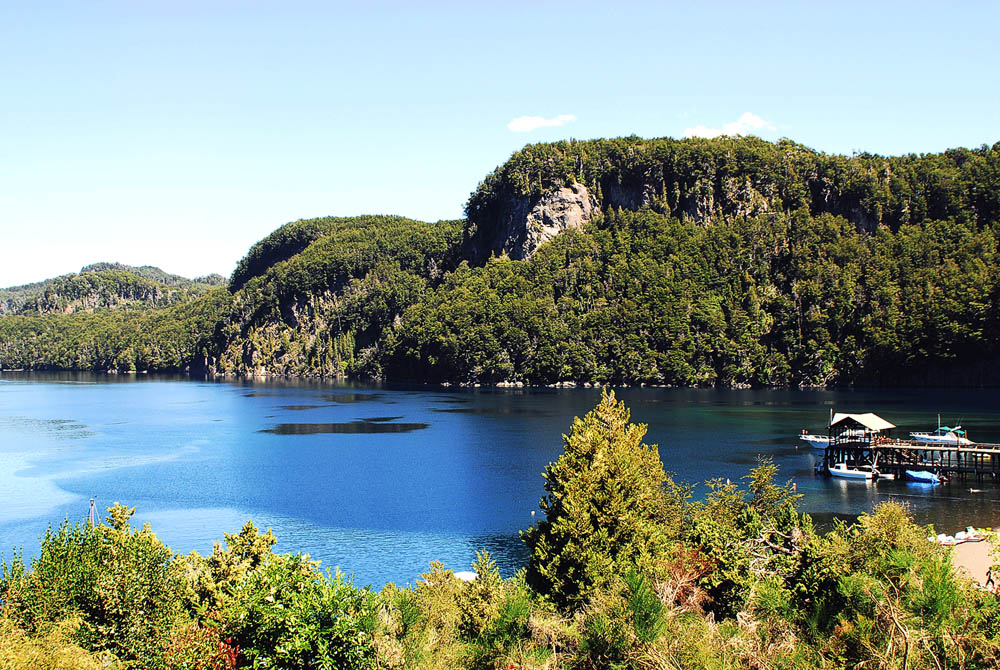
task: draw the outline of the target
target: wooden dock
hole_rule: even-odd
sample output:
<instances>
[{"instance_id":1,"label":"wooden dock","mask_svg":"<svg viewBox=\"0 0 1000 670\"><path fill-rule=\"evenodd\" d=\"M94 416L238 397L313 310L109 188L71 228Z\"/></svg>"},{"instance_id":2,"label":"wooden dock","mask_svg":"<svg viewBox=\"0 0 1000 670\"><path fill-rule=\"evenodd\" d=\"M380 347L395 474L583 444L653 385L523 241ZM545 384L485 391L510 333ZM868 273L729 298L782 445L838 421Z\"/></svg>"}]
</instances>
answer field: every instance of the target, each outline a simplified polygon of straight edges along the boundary
<instances>
[{"instance_id":1,"label":"wooden dock","mask_svg":"<svg viewBox=\"0 0 1000 670\"><path fill-rule=\"evenodd\" d=\"M879 472L893 474L898 479L905 479L905 470L924 470L963 480L971 477L980 482L986 479L1000 480L1000 444L945 445L920 443L910 440L876 438L869 441L836 440L825 449L824 464L827 468L844 461L850 466L875 463Z\"/></svg>"}]
</instances>

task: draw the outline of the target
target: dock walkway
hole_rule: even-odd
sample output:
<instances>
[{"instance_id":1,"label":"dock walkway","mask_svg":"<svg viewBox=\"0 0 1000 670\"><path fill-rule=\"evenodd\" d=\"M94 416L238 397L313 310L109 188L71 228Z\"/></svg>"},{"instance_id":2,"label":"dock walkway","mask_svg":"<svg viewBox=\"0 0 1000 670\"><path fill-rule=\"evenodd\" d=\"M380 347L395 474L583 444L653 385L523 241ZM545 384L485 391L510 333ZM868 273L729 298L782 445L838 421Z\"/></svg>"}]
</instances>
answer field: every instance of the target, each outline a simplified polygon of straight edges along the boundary
<instances>
[{"instance_id":1,"label":"dock walkway","mask_svg":"<svg viewBox=\"0 0 1000 670\"><path fill-rule=\"evenodd\" d=\"M945 445L920 443L912 440L876 438L871 441L837 441L826 448L824 459L827 468L839 462L845 462L850 465L876 462L878 470L883 473L892 473L899 479L903 478L907 469L926 470L962 479L973 477L979 482L987 478L1000 480L1000 444Z\"/></svg>"}]
</instances>

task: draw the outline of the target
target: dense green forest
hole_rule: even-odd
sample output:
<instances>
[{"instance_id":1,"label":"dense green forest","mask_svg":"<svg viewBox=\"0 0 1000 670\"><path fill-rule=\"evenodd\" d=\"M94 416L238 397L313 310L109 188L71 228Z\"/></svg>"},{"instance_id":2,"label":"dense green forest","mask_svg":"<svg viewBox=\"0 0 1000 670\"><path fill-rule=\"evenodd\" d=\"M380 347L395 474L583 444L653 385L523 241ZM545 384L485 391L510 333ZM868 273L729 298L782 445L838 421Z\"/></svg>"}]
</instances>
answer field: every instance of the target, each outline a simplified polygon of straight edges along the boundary
<instances>
[{"instance_id":1,"label":"dense green forest","mask_svg":"<svg viewBox=\"0 0 1000 670\"><path fill-rule=\"evenodd\" d=\"M631 424L627 408L607 393L592 412L572 422L561 456L546 468L540 520L521 534L530 550L527 568L504 580L488 554L480 554L472 567L477 579L464 581L438 562L411 585L359 586L339 572L324 571L306 555L272 553L275 536L248 523L207 554L175 555L147 526L138 530L129 523L134 509L114 504L104 524L68 523L46 531L34 560L18 555L0 565L0 667L9 670L104 670L364 669L397 670L757 669L874 668L881 670L995 669L1000 661L1000 599L953 568L948 549L926 539L933 529L916 526L900 504L887 501L849 525L840 521L824 533L795 508L799 495L778 480L775 465L763 459L740 483L712 481L705 499L692 501L690 487L664 472L656 447L644 444L645 426Z\"/></svg>"},{"instance_id":2,"label":"dense green forest","mask_svg":"<svg viewBox=\"0 0 1000 670\"><path fill-rule=\"evenodd\" d=\"M200 295L190 291L168 306L143 303L142 310L55 314L72 310L72 290L36 296L14 316L0 317L0 368L127 370L189 370L205 374L339 376L459 383L590 383L696 385L994 384L1000 369L1000 263L1000 145L897 157L828 155L785 140L773 144L753 137L679 140L630 138L528 145L486 178L468 199L465 220L428 223L388 216L313 219L286 224L250 249L226 285ZM114 296L134 295L139 277L114 288Z\"/></svg>"},{"instance_id":3,"label":"dense green forest","mask_svg":"<svg viewBox=\"0 0 1000 670\"><path fill-rule=\"evenodd\" d=\"M213 288L226 282L221 275L211 275L193 280L170 274L151 266L135 267L117 263L96 263L84 267L80 271L44 281L0 290L0 315L11 314L34 315L69 314L81 311L91 312L107 310L142 309L152 307L164 307L192 300L209 292Z\"/></svg>"}]
</instances>

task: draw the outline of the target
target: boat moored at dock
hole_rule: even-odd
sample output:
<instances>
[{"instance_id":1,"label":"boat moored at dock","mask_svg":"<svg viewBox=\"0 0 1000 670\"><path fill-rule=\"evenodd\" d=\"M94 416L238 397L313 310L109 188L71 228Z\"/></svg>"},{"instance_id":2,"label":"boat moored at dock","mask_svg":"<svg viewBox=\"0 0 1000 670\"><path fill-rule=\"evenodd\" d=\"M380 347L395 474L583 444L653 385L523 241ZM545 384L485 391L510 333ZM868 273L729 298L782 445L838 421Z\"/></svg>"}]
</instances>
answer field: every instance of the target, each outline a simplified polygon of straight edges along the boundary
<instances>
[{"instance_id":1,"label":"boat moored at dock","mask_svg":"<svg viewBox=\"0 0 1000 670\"><path fill-rule=\"evenodd\" d=\"M827 436L810 436L827 439L822 459L816 465L816 474L827 474L848 479L868 478L863 473L868 467L877 470L883 478L935 484L945 484L952 480L965 480L971 477L980 482L986 479L1000 482L1000 444L971 442L961 427L940 426L937 430L926 433L911 432L909 439L894 438L890 434L895 425L872 413L852 414L831 412ZM822 448L820 439L815 440L815 447ZM804 430L801 438L812 444L811 440L805 440L807 434Z\"/></svg>"},{"instance_id":2,"label":"boat moored at dock","mask_svg":"<svg viewBox=\"0 0 1000 670\"><path fill-rule=\"evenodd\" d=\"M860 480L872 480L875 476L875 472L871 466L857 466L851 467L845 462L839 462L828 468L828 472L832 476L845 479Z\"/></svg>"},{"instance_id":3,"label":"boat moored at dock","mask_svg":"<svg viewBox=\"0 0 1000 670\"><path fill-rule=\"evenodd\" d=\"M925 470L916 470L906 469L905 473L907 481L928 484L941 484L942 480L940 476L933 472Z\"/></svg>"},{"instance_id":4,"label":"boat moored at dock","mask_svg":"<svg viewBox=\"0 0 1000 670\"><path fill-rule=\"evenodd\" d=\"M950 445L971 446L976 444L968 439L965 432L958 426L953 428L946 426L939 426L936 430L928 432L912 432L908 435L917 442L925 444L943 444Z\"/></svg>"},{"instance_id":5,"label":"boat moored at dock","mask_svg":"<svg viewBox=\"0 0 1000 670\"><path fill-rule=\"evenodd\" d=\"M891 480L896 479L894 475L887 473L881 473L878 469L871 465L858 465L850 466L844 462L839 462L827 469L831 476L847 479L860 480Z\"/></svg>"},{"instance_id":6,"label":"boat moored at dock","mask_svg":"<svg viewBox=\"0 0 1000 670\"><path fill-rule=\"evenodd\" d=\"M825 449L829 445L830 439L828 435L822 435L810 434L804 431L799 437L800 440L804 441L813 448L820 449Z\"/></svg>"}]
</instances>

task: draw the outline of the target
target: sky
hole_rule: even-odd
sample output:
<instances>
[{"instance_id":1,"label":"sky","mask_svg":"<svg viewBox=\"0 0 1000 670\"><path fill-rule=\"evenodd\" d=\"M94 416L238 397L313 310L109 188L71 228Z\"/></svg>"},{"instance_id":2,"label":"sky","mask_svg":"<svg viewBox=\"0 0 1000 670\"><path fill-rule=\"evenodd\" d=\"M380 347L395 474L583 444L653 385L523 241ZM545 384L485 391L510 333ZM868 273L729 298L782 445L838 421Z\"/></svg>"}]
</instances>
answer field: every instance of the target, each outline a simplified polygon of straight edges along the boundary
<instances>
[{"instance_id":1,"label":"sky","mask_svg":"<svg viewBox=\"0 0 1000 670\"><path fill-rule=\"evenodd\" d=\"M826 153L921 153L1000 142L1000 3L867 2L863 3L747 2L526 2L368 3L152 0L47 2L0 0L0 286L18 285L72 272L98 260L155 266L186 277L230 272L252 244L288 221L327 215L398 214L426 221L461 218L467 197L485 176L526 144L572 138L753 134L772 141L784 136Z\"/></svg>"}]
</instances>

